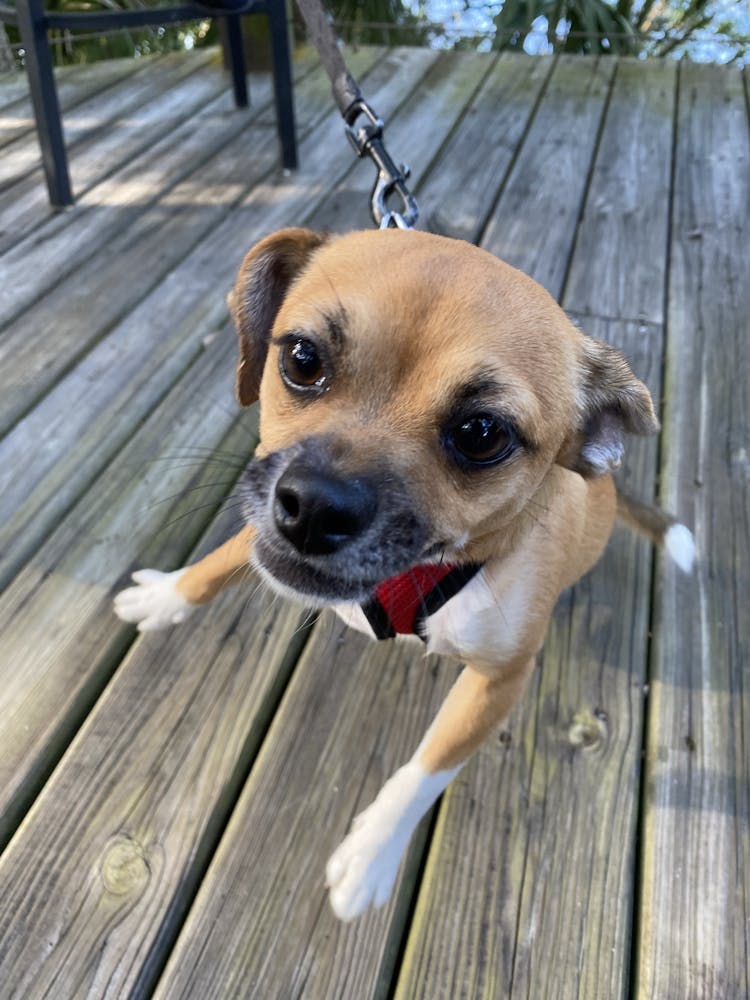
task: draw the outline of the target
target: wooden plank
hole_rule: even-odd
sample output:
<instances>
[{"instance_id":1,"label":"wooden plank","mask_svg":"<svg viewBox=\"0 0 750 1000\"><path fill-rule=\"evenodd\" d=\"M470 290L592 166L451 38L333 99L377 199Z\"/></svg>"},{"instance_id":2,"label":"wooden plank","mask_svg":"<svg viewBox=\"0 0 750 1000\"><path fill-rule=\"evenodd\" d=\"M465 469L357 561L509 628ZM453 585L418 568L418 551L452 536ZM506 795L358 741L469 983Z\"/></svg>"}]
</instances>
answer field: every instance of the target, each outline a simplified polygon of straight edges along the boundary
<instances>
[{"instance_id":1,"label":"wooden plank","mask_svg":"<svg viewBox=\"0 0 750 1000\"><path fill-rule=\"evenodd\" d=\"M69 740L127 646L131 629L116 627L111 609L111 590L124 582L130 568L145 559L154 560L167 567L181 562L226 489L227 474L203 460L224 442L237 420L237 409L230 405L234 346L229 335L214 340L188 373L188 382L179 384L147 420L81 502L49 537L0 599L0 712L4 721L0 737L0 844L4 844L45 776ZM252 451L251 423L246 451ZM218 478L223 486L207 487ZM180 515L194 509L193 518Z\"/></svg>"},{"instance_id":2,"label":"wooden plank","mask_svg":"<svg viewBox=\"0 0 750 1000\"><path fill-rule=\"evenodd\" d=\"M411 95L403 111L393 123L386 123L386 140L390 154L411 167L410 188L416 192L429 166L449 132L462 115L468 102L494 64L496 57L471 53L443 53ZM318 224L323 228L342 231L370 227L373 221L369 209L370 195L374 181L374 167L367 161L338 185L319 209ZM402 207L394 202L395 209Z\"/></svg>"},{"instance_id":3,"label":"wooden plank","mask_svg":"<svg viewBox=\"0 0 750 1000\"><path fill-rule=\"evenodd\" d=\"M14 839L0 860L0 973L6 1000L36 996L146 996L153 984L253 758L306 632L299 630L301 611L278 602L253 581L182 628L140 640L122 665L25 822L22 834ZM104 613L109 635L115 630L109 614Z\"/></svg>"},{"instance_id":4,"label":"wooden plank","mask_svg":"<svg viewBox=\"0 0 750 1000\"><path fill-rule=\"evenodd\" d=\"M212 147L206 142L200 143L202 133L209 129L225 135L237 134L242 124L253 119L255 111L226 116L221 114L200 119L201 130L195 128L194 119L188 118L183 125L164 135L164 122L156 122L156 133L163 137L126 165L124 169L108 176L102 182L83 194L71 212L49 217L44 224L6 251L0 265L0 325L10 322L50 287L60 281L86 260L90 259L103 243L163 194L167 187L188 174L195 162L186 155L186 146L198 151L198 164L211 157ZM167 100L194 112L217 92L217 81L210 75L187 81L176 95L167 95ZM9 212L4 214L4 228L14 237L20 219ZM364 52L352 65L372 64L371 52ZM127 141L123 150L117 142L113 148L113 157L126 158ZM188 90L198 88L196 99L191 100ZM118 133L120 142L128 137L126 131ZM110 140L105 137L106 146L110 149Z\"/></svg>"},{"instance_id":5,"label":"wooden plank","mask_svg":"<svg viewBox=\"0 0 750 1000\"><path fill-rule=\"evenodd\" d=\"M214 360L198 376L191 370L167 398L163 412L150 416L129 447L122 449L140 423L200 351L202 339L225 314L224 297L227 261L241 254L260 227L268 224L267 194L257 187L248 202L262 201L254 215L239 211L193 254L195 270L177 269L168 283L169 297L160 299L160 312L144 302L150 323L145 325L139 308L118 328L119 338L108 337L5 440L0 448L21 446L21 462L0 463L0 469L24 468L26 484L51 462L67 463L78 484L72 489L58 479L58 496L48 496L48 512L57 505L60 527L38 551L0 600L0 676L11 673L0 697L0 711L9 721L0 738L0 806L4 811L0 839L12 829L78 722L88 703L110 673L122 643L101 612L109 600L108 590L135 557L168 563L184 557L183 533L160 532L152 548L144 549L145 535L164 523L166 510L154 522L142 508L148 496L167 489L163 475L134 475L147 457L157 457L182 444L215 446L236 417L226 408L234 364L234 337L221 337L208 347ZM415 82L433 59L433 52L413 60L395 51L376 67L386 108L410 79ZM331 174L331 163L312 156L295 177L279 179L309 211L311 180ZM112 457L118 457L67 520L62 517ZM15 483L11 480L0 492L3 501ZM326 136L327 124L315 136L316 145ZM138 460L127 458L130 447L137 448ZM277 212L298 208L281 203ZM39 642L28 641L40 627ZM37 544L51 528L49 520Z\"/></svg>"},{"instance_id":6,"label":"wooden plank","mask_svg":"<svg viewBox=\"0 0 750 1000\"><path fill-rule=\"evenodd\" d=\"M69 68L65 71L56 72L56 88L61 109L63 116L78 104L93 94L102 92L119 81L129 78L140 69L140 63L131 58L118 58ZM35 121L32 104L27 85L24 96L3 108L0 118L0 147L35 129ZM154 61L161 60L162 56L153 56Z\"/></svg>"},{"instance_id":7,"label":"wooden plank","mask_svg":"<svg viewBox=\"0 0 750 1000\"><path fill-rule=\"evenodd\" d=\"M148 101L141 100L139 110L110 123L104 131L98 130L89 141L72 147L69 152L70 169L78 201L77 211L92 205L85 195L110 174L132 160L138 172L150 177L155 161L183 137L194 138L194 134L210 118L213 122L206 127L215 131L211 145L207 143L203 153L213 155L221 148L215 144L220 134L226 136L239 132L249 124L265 119L271 104L272 86L269 73L249 74L248 85L253 99L249 110L235 110L226 78L210 66L204 73L192 73L180 85L159 94L157 89ZM50 216L46 192L37 175L30 175L23 184L15 184L0 200L0 214L3 220L3 230L0 234L0 252L9 248ZM295 59L292 67L296 88L314 66L313 58L308 54ZM304 111L306 101L314 95L308 85L297 95ZM127 201L121 208L131 220L137 207ZM111 201L109 219L100 219L103 228L114 222ZM182 66L192 66L193 60L183 60ZM170 140L160 144L159 140L168 135ZM114 227L115 233L122 229L121 224ZM314 105L319 114L320 101Z\"/></svg>"},{"instance_id":8,"label":"wooden plank","mask_svg":"<svg viewBox=\"0 0 750 1000\"><path fill-rule=\"evenodd\" d=\"M346 832L354 814L369 804L388 775L412 753L456 671L401 645L375 643L348 631L328 617L309 644L228 827L155 994L159 998L214 998L230 996L341 998L362 1000L386 996L419 848L416 843L390 903L381 911L371 912L349 926L338 922L329 907L323 882L326 859Z\"/></svg>"},{"instance_id":9,"label":"wooden plank","mask_svg":"<svg viewBox=\"0 0 750 1000\"><path fill-rule=\"evenodd\" d=\"M118 451L131 432L191 362L203 339L226 313L225 296L237 267L249 245L269 230L311 219L317 201L324 196L323 180L336 180L354 166L345 148L339 161L330 160L332 142L341 140L341 126L334 113L301 144L301 169L289 176L280 175L256 185L249 196L103 340L0 442L0 503L3 537L0 549L6 575L21 563ZM372 91L386 112L417 82L437 55L425 49L409 56L402 50L395 50L377 65L371 77ZM19 478L10 471L23 466L25 475ZM33 445L42 439L46 446L40 450ZM70 399L80 403L71 411ZM13 518L14 532L6 530Z\"/></svg>"},{"instance_id":10,"label":"wooden plank","mask_svg":"<svg viewBox=\"0 0 750 1000\"><path fill-rule=\"evenodd\" d=\"M29 92L29 88L27 76L21 69L3 72L0 76L0 115L6 107L27 96ZM75 70L77 67L65 67L57 71L61 74Z\"/></svg>"},{"instance_id":11,"label":"wooden plank","mask_svg":"<svg viewBox=\"0 0 750 1000\"><path fill-rule=\"evenodd\" d=\"M583 997L627 997L643 696L649 612L650 548L634 535L618 530L597 568L559 601L534 680L518 709L494 742L487 743L445 793L395 994L396 1000L451 1000L460 994L490 1000L500 996L556 1000ZM658 396L662 339L655 329L598 320L591 332L627 349L637 369ZM626 476L630 487L647 497L653 484L656 442L629 442Z\"/></svg>"},{"instance_id":12,"label":"wooden plank","mask_svg":"<svg viewBox=\"0 0 750 1000\"><path fill-rule=\"evenodd\" d=\"M670 151L676 89L676 63L669 60L620 59L617 65L617 72L591 184L592 194L587 199L578 230L577 251L588 263L588 267L574 268L565 291L564 306L582 317L591 314L664 323L664 273L662 263L666 253L668 229L666 221L669 205L671 160Z\"/></svg>"},{"instance_id":13,"label":"wooden plank","mask_svg":"<svg viewBox=\"0 0 750 1000\"><path fill-rule=\"evenodd\" d=\"M137 120L150 109L151 101L192 74L216 61L216 53L212 50L200 50L196 58L186 59L182 53L173 53L157 58L149 57L142 68L139 62L133 64L134 72L101 93L94 93L80 103L65 116L64 127L65 144L71 169L75 161L72 154L76 147L108 125L134 115ZM21 192L17 187L11 196L5 189L23 180L22 190L38 186L42 177L41 156L36 136L31 135L5 145L0 163L0 191L4 191L4 197L0 198L0 212L5 203ZM82 188L74 175L76 195ZM90 154L91 158L97 158L95 145ZM138 138L137 130L133 129L133 138ZM225 89L228 83L225 78L222 82ZM221 75L215 66L217 79ZM144 125L150 120L147 113Z\"/></svg>"},{"instance_id":14,"label":"wooden plank","mask_svg":"<svg viewBox=\"0 0 750 1000\"><path fill-rule=\"evenodd\" d=\"M559 58L506 185L493 211L481 240L482 246L535 278L556 298L560 297L594 152L616 62L609 58L580 60L577 56Z\"/></svg>"},{"instance_id":15,"label":"wooden plank","mask_svg":"<svg viewBox=\"0 0 750 1000\"><path fill-rule=\"evenodd\" d=\"M553 68L554 60L545 58L520 59L514 54L503 52L459 124L441 151L420 191L421 227L441 234L474 242L478 239L522 140L540 95Z\"/></svg>"},{"instance_id":16,"label":"wooden plank","mask_svg":"<svg viewBox=\"0 0 750 1000\"><path fill-rule=\"evenodd\" d=\"M460 995L550 998L627 996L643 716L650 604L651 552L646 544L618 529L600 565L559 603L535 680L514 719L450 790L443 804L396 995L399 1000ZM634 134L624 110L629 106L639 122L653 81L649 73L637 78L618 71L583 217L609 199L609 228L593 227L574 247L566 303L570 307L600 304L587 289L585 302L577 299L578 275L596 271L598 255L617 256L622 245L635 240L629 199L647 198L653 178L631 158L632 177L619 177L613 162L621 145L619 129ZM662 358L662 331L659 325L587 317L587 333L621 346L658 401ZM653 493L657 445L652 441L630 441L624 477L628 490L647 499ZM647 245L666 245L669 199L638 224ZM656 157L671 162L671 128L653 134ZM659 273L664 290L664 253L653 260L644 258L640 266ZM569 250L557 233L548 235L551 252L568 258ZM570 136L580 135L575 118L566 121ZM602 313L611 290L601 288ZM576 189L569 196L577 204L584 195ZM634 288L650 287L634 274ZM547 204L547 191L541 191L538 204ZM629 194L618 201L619 185Z\"/></svg>"},{"instance_id":17,"label":"wooden plank","mask_svg":"<svg viewBox=\"0 0 750 1000\"><path fill-rule=\"evenodd\" d=\"M695 529L699 565L690 579L662 564L658 579L646 754L646 789L643 834L641 921L638 934L637 997L677 997L718 1000L750 995L748 975L750 846L747 733L750 716L750 620L747 596L750 591L750 516L747 449L750 436L750 345L746 331L750 310L750 267L747 250L750 209L750 165L747 108L741 76L715 67L681 64L669 293L662 499Z\"/></svg>"},{"instance_id":18,"label":"wooden plank","mask_svg":"<svg viewBox=\"0 0 750 1000\"><path fill-rule=\"evenodd\" d=\"M99 250L75 269L75 280L56 285L7 328L0 339L0 435L5 434L76 361L142 299L189 253L203 235L219 222L262 176L272 169L278 160L275 130L254 127L236 115L208 114L198 130L193 119L182 135L178 153L187 163L193 147L201 157L207 148L215 154L207 162L195 164L188 178L157 198L154 205L140 215L124 211L120 229L114 228ZM309 131L322 116L326 75L317 73L298 82L296 98ZM149 165L141 160L136 176ZM208 107L219 109L223 97ZM91 301L98 302L94 315L90 309ZM109 219L106 226L114 227L115 219Z\"/></svg>"}]
</instances>

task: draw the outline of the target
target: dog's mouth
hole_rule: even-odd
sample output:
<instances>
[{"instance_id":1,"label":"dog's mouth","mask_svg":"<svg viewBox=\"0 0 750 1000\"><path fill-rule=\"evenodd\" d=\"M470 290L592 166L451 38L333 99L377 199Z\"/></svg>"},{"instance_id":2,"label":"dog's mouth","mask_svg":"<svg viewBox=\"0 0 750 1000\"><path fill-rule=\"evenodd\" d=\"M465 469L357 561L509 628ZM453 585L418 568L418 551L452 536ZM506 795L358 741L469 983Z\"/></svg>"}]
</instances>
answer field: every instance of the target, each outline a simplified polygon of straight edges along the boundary
<instances>
[{"instance_id":1,"label":"dog's mouth","mask_svg":"<svg viewBox=\"0 0 750 1000\"><path fill-rule=\"evenodd\" d=\"M321 564L321 560L313 561L297 554L284 551L275 540L258 537L253 550L253 562L256 568L271 587L285 596L318 607L344 602L362 603L368 600L381 583L419 565L438 561L444 549L443 543L432 544L414 556L401 560L383 562L379 559L371 561L378 564L368 573L352 573L348 566ZM358 560L352 559L351 565L357 565Z\"/></svg>"},{"instance_id":2,"label":"dog's mouth","mask_svg":"<svg viewBox=\"0 0 750 1000\"><path fill-rule=\"evenodd\" d=\"M428 518L419 512L406 482L388 468L368 469L356 475L339 472L327 441L310 439L282 452L276 452L250 462L243 478L245 517L257 530L252 562L274 590L315 606L366 601L381 582L439 556L440 547Z\"/></svg>"}]
</instances>

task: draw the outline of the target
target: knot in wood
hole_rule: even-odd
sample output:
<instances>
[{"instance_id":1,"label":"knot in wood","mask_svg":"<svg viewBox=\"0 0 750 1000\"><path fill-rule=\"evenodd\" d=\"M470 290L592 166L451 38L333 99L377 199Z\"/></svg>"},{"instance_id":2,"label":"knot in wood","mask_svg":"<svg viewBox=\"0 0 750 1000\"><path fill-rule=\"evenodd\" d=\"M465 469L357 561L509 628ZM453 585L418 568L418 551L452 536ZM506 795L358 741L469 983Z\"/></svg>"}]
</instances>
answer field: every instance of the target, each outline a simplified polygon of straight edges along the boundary
<instances>
[{"instance_id":1,"label":"knot in wood","mask_svg":"<svg viewBox=\"0 0 750 1000\"><path fill-rule=\"evenodd\" d=\"M576 713L568 731L568 738L573 747L585 750L592 750L604 743L607 735L607 718L605 713L600 711L593 712L587 708Z\"/></svg>"},{"instance_id":2,"label":"knot in wood","mask_svg":"<svg viewBox=\"0 0 750 1000\"><path fill-rule=\"evenodd\" d=\"M102 859L100 868L103 885L108 893L118 896L131 894L141 889L148 880L150 870L143 847L131 838L121 837L108 845Z\"/></svg>"}]
</instances>

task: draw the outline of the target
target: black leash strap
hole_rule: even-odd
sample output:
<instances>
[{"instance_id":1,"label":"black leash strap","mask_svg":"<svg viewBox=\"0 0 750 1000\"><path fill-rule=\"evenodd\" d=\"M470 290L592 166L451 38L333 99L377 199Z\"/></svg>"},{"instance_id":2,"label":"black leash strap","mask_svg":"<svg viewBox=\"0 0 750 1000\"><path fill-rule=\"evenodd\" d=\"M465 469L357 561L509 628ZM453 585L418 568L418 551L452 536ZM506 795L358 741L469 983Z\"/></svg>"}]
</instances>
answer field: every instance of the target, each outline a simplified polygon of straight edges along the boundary
<instances>
[{"instance_id":1,"label":"black leash strap","mask_svg":"<svg viewBox=\"0 0 750 1000\"><path fill-rule=\"evenodd\" d=\"M331 25L320 0L296 0L312 42L331 81L333 96L344 120L346 133L355 152L359 157L370 156L378 171L370 201L370 208L373 219L380 228L412 228L418 219L418 206L406 183L410 170L404 165L397 167L387 150L383 138L384 124L364 98L357 82L347 69ZM389 209L388 204L393 197L398 198L398 210Z\"/></svg>"}]
</instances>

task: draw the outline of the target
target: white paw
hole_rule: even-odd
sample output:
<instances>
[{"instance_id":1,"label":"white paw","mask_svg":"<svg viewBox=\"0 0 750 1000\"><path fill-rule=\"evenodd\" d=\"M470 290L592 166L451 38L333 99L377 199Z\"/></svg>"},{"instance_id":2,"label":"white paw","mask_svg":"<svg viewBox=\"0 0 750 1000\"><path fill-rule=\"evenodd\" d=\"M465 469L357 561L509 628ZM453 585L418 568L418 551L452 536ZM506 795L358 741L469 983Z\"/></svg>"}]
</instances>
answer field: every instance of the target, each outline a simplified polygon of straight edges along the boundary
<instances>
[{"instance_id":1,"label":"white paw","mask_svg":"<svg viewBox=\"0 0 750 1000\"><path fill-rule=\"evenodd\" d=\"M335 914L342 920L350 920L361 914L370 904L379 907L386 903L391 894L402 857L412 834L421 819L460 768L429 774L413 760L396 772L383 787L373 803L353 820L351 831L331 857L326 868L326 883L330 891L330 902Z\"/></svg>"},{"instance_id":2,"label":"white paw","mask_svg":"<svg viewBox=\"0 0 750 1000\"><path fill-rule=\"evenodd\" d=\"M332 855L326 867L326 881L330 891L330 902L336 916L345 921L351 920L359 915L371 904L378 908L386 903L392 891L402 856L406 848L411 830L383 829L383 814L377 800L353 821L352 830Z\"/></svg>"},{"instance_id":3,"label":"white paw","mask_svg":"<svg viewBox=\"0 0 750 1000\"><path fill-rule=\"evenodd\" d=\"M153 631L181 623L195 610L196 606L185 599L175 588L175 584L186 569L181 569L168 573L150 569L143 569L132 574L132 579L137 585L126 589L117 594L114 600L114 609L119 618L127 622L136 623L139 632Z\"/></svg>"}]
</instances>

